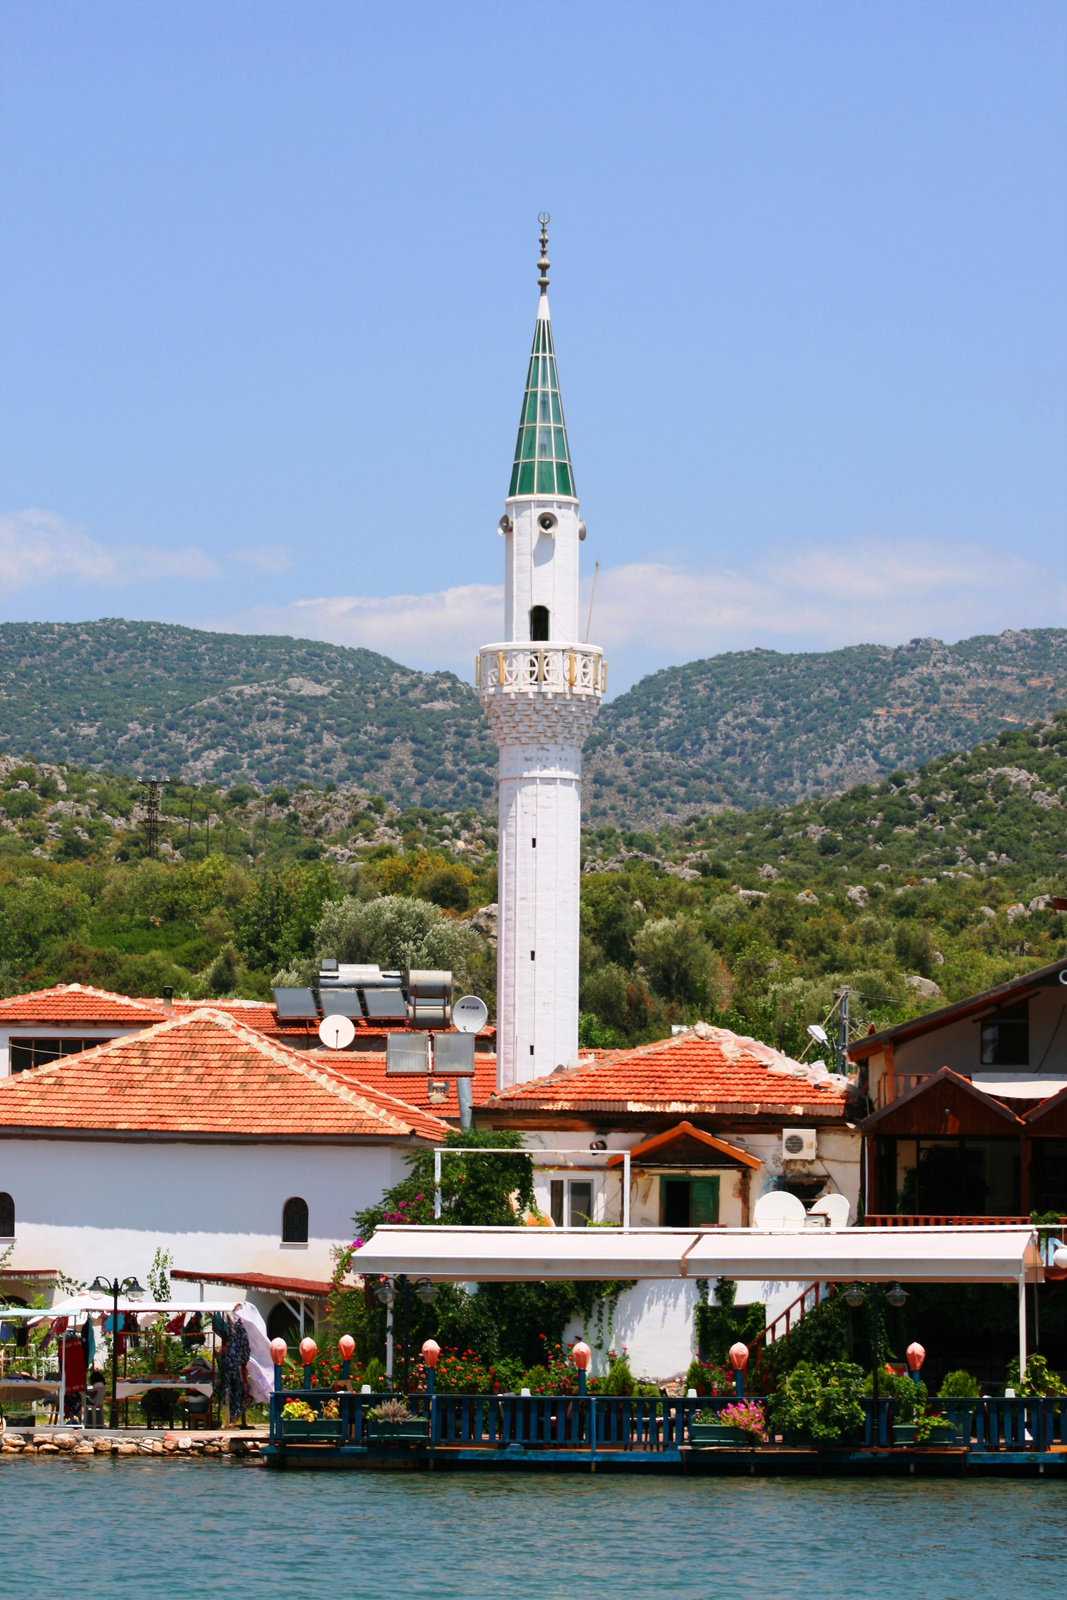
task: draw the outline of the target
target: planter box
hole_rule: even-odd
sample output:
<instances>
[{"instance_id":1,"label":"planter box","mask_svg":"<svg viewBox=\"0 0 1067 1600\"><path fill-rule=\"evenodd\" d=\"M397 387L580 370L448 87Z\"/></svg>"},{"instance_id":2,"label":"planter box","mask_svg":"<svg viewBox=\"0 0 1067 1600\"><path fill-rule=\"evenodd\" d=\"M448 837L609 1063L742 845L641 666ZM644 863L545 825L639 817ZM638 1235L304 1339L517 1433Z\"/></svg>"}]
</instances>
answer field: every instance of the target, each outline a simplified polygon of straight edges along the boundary
<instances>
[{"instance_id":1,"label":"planter box","mask_svg":"<svg viewBox=\"0 0 1067 1600\"><path fill-rule=\"evenodd\" d=\"M737 1427L715 1423L707 1423L691 1422L688 1429L690 1443L694 1445L727 1445L735 1447L746 1447L753 1443L753 1437Z\"/></svg>"},{"instance_id":2,"label":"planter box","mask_svg":"<svg viewBox=\"0 0 1067 1600\"><path fill-rule=\"evenodd\" d=\"M301 1419L288 1419L282 1418L283 1438L293 1441L335 1442L341 1438L342 1422L338 1419L320 1419L313 1422Z\"/></svg>"},{"instance_id":3,"label":"planter box","mask_svg":"<svg viewBox=\"0 0 1067 1600\"><path fill-rule=\"evenodd\" d=\"M947 1422L942 1425L936 1426L928 1439L918 1446L919 1448L954 1445L956 1441L956 1429ZM917 1446L916 1425L893 1424L893 1445L898 1446Z\"/></svg>"},{"instance_id":4,"label":"planter box","mask_svg":"<svg viewBox=\"0 0 1067 1600\"><path fill-rule=\"evenodd\" d=\"M367 1418L367 1438L383 1442L409 1442L422 1441L428 1439L428 1420L423 1418L414 1418L394 1423Z\"/></svg>"}]
</instances>

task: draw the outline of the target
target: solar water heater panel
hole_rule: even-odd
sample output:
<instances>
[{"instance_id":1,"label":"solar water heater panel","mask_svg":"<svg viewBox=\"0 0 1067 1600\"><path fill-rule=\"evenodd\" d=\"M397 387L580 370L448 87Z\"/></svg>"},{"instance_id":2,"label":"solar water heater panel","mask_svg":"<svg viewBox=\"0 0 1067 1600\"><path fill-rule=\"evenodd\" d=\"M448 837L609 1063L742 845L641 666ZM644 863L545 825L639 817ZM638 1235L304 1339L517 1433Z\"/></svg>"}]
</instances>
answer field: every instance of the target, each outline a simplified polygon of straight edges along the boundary
<instances>
[{"instance_id":1,"label":"solar water heater panel","mask_svg":"<svg viewBox=\"0 0 1067 1600\"><path fill-rule=\"evenodd\" d=\"M318 1021L318 1006L311 988L295 988L275 987L272 991L279 1020Z\"/></svg>"},{"instance_id":2,"label":"solar water heater panel","mask_svg":"<svg viewBox=\"0 0 1067 1600\"><path fill-rule=\"evenodd\" d=\"M368 1019L376 1021L397 1021L408 1022L408 1010L402 991L394 989L364 989L363 995Z\"/></svg>"},{"instance_id":3,"label":"solar water heater panel","mask_svg":"<svg viewBox=\"0 0 1067 1600\"><path fill-rule=\"evenodd\" d=\"M362 1016L358 992L354 990L334 990L320 993L323 1016L337 1015L361 1020Z\"/></svg>"}]
</instances>

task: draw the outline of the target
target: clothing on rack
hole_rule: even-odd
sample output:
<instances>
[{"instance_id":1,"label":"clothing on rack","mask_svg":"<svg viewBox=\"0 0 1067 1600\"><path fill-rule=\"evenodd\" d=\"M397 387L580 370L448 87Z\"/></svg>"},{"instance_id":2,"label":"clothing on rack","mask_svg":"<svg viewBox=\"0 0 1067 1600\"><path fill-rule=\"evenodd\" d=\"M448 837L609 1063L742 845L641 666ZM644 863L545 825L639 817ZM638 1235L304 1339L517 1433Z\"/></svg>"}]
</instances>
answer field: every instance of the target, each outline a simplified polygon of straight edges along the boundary
<instances>
[{"instance_id":1,"label":"clothing on rack","mask_svg":"<svg viewBox=\"0 0 1067 1600\"><path fill-rule=\"evenodd\" d=\"M243 1324L237 1317L227 1324L227 1336L223 1351L223 1385L231 1420L241 1415L245 1408L245 1371L250 1355L250 1347L247 1333Z\"/></svg>"}]
</instances>

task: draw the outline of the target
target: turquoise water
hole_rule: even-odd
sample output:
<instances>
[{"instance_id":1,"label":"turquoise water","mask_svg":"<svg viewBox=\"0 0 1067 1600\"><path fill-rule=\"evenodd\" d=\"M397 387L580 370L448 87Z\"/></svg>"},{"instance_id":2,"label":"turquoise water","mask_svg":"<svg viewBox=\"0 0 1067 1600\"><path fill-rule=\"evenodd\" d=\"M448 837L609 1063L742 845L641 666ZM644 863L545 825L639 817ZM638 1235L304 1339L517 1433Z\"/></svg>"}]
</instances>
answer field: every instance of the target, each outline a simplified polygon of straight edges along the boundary
<instances>
[{"instance_id":1,"label":"turquoise water","mask_svg":"<svg viewBox=\"0 0 1067 1600\"><path fill-rule=\"evenodd\" d=\"M1067 1487L1042 1482L623 1478L502 1474L281 1474L250 1465L194 1462L10 1460L0 1468L0 1594L173 1600L192 1584L252 1600L342 1600L513 1600L634 1600L662 1594L676 1600L801 1597L811 1600L985 1600L1064 1594Z\"/></svg>"}]
</instances>

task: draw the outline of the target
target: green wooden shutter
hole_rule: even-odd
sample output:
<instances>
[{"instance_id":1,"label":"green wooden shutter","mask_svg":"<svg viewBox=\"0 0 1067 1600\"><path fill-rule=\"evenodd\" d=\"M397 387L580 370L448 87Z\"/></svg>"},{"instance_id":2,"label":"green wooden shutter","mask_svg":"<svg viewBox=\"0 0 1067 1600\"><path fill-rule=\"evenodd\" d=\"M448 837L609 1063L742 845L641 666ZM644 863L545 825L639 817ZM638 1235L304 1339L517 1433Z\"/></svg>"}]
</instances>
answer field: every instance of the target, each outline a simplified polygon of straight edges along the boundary
<instances>
[{"instance_id":1,"label":"green wooden shutter","mask_svg":"<svg viewBox=\"0 0 1067 1600\"><path fill-rule=\"evenodd\" d=\"M719 1176L693 1179L691 1186L690 1209L690 1222L695 1225L717 1224L719 1220L719 1204L720 1182Z\"/></svg>"}]
</instances>

